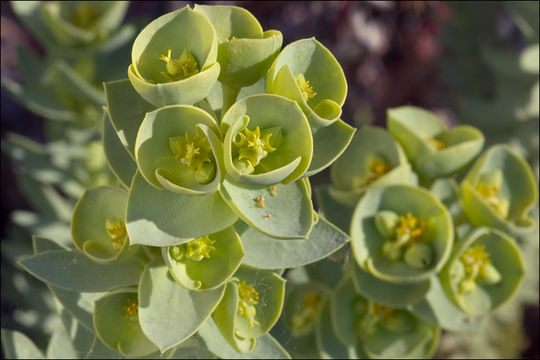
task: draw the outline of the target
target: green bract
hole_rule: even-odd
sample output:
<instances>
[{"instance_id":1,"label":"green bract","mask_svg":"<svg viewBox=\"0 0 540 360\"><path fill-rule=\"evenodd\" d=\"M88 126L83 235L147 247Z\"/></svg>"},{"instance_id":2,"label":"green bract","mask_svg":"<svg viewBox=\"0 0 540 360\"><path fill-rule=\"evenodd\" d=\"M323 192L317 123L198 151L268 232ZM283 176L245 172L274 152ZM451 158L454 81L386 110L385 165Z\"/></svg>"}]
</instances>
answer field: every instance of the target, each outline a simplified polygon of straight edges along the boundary
<instances>
[{"instance_id":1,"label":"green bract","mask_svg":"<svg viewBox=\"0 0 540 360\"><path fill-rule=\"evenodd\" d=\"M104 186L87 190L77 204L73 213L72 224L71 231L74 243L80 251L95 261L113 261L123 254L132 253L137 248L130 248L130 243L127 234L125 223L125 216L127 196L127 192L123 189L107 186Z\"/></svg>"},{"instance_id":2,"label":"green bract","mask_svg":"<svg viewBox=\"0 0 540 360\"><path fill-rule=\"evenodd\" d=\"M41 18L57 42L72 46L79 46L101 40L120 25L129 4L127 1L82 1L74 2L52 1L50 2L45 2L40 9Z\"/></svg>"},{"instance_id":3,"label":"green bract","mask_svg":"<svg viewBox=\"0 0 540 360\"><path fill-rule=\"evenodd\" d=\"M331 196L338 201L353 208L367 189L395 184L405 184L416 185L415 177L400 145L383 129L367 126L358 131L345 152L331 167L331 176L333 185L328 190Z\"/></svg>"},{"instance_id":4,"label":"green bract","mask_svg":"<svg viewBox=\"0 0 540 360\"><path fill-rule=\"evenodd\" d=\"M357 262L362 269L382 280L392 282L415 282L424 280L440 270L450 254L453 242L453 225L447 210L437 199L426 190L410 186L400 185L394 185L381 188L370 189L359 202L353 214L351 222L351 241L353 253Z\"/></svg>"},{"instance_id":5,"label":"green bract","mask_svg":"<svg viewBox=\"0 0 540 360\"><path fill-rule=\"evenodd\" d=\"M283 38L280 32L275 30L263 31L257 19L245 9L234 6L218 6L196 5L194 10L206 15L216 30L219 42L217 59L221 68L219 76L219 81L233 88L238 88L251 85L258 81L266 72L281 48Z\"/></svg>"},{"instance_id":6,"label":"green bract","mask_svg":"<svg viewBox=\"0 0 540 360\"><path fill-rule=\"evenodd\" d=\"M183 104L191 105L205 98L218 78L221 66L217 62L217 36L213 26L205 16L187 7L165 15L153 21L142 30L135 40L132 51L132 63L129 67L128 72L129 79L136 90L144 99L156 106Z\"/></svg>"},{"instance_id":7,"label":"green bract","mask_svg":"<svg viewBox=\"0 0 540 360\"><path fill-rule=\"evenodd\" d=\"M356 346L358 356L372 358L422 358L431 356L436 348L440 334L440 329L421 320L407 310L384 306L378 303L365 299L356 292L350 276L346 276L337 287L331 297L330 308L332 323L339 341L346 346Z\"/></svg>"},{"instance_id":8,"label":"green bract","mask_svg":"<svg viewBox=\"0 0 540 360\"><path fill-rule=\"evenodd\" d=\"M313 151L313 141L308 121L296 103L280 96L267 94L250 96L243 98L234 104L223 116L221 127L225 134L224 145L224 163L228 175L238 183L254 186L274 185L281 182L287 184L295 181L305 173L310 164Z\"/></svg>"},{"instance_id":9,"label":"green bract","mask_svg":"<svg viewBox=\"0 0 540 360\"><path fill-rule=\"evenodd\" d=\"M461 184L462 190L462 202L464 210L472 224L476 226L488 226L497 228L513 235L517 235L529 232L534 228L535 221L529 217L529 212L538 200L538 192L535 178L530 167L524 159L505 146L493 146L478 159Z\"/></svg>"},{"instance_id":10,"label":"green bract","mask_svg":"<svg viewBox=\"0 0 540 360\"><path fill-rule=\"evenodd\" d=\"M157 348L144 334L139 323L139 307L137 291L129 289L110 293L95 301L94 319L93 321L97 336L104 344L128 357L139 357L147 355L158 350Z\"/></svg>"},{"instance_id":11,"label":"green bract","mask_svg":"<svg viewBox=\"0 0 540 360\"><path fill-rule=\"evenodd\" d=\"M440 274L441 283L448 297L462 310L471 315L482 315L500 306L512 296L522 281L524 273L522 255L514 240L498 230L485 228L478 228L467 237L457 243L450 259Z\"/></svg>"},{"instance_id":12,"label":"green bract","mask_svg":"<svg viewBox=\"0 0 540 360\"><path fill-rule=\"evenodd\" d=\"M312 282L313 283L298 284L287 288L288 291L285 300L285 305L283 311L283 319L289 330L292 336L297 337L305 336L310 334L314 336L315 323L325 295L328 290L326 287L318 283Z\"/></svg>"},{"instance_id":13,"label":"green bract","mask_svg":"<svg viewBox=\"0 0 540 360\"><path fill-rule=\"evenodd\" d=\"M135 144L135 155L141 174L150 184L159 189L165 189L175 192L196 195L200 195L217 191L220 183L222 170L220 165L221 157L221 143L218 136L219 131L218 126L214 119L201 109L192 106L180 105L174 105L161 108L152 112L147 113L140 127Z\"/></svg>"},{"instance_id":14,"label":"green bract","mask_svg":"<svg viewBox=\"0 0 540 360\"><path fill-rule=\"evenodd\" d=\"M250 352L255 348L256 338L268 332L278 319L283 305L285 285L285 280L275 273L270 271L259 270L247 267L240 267L227 286L222 300L212 315L214 320L222 335L233 348L242 353Z\"/></svg>"},{"instance_id":15,"label":"green bract","mask_svg":"<svg viewBox=\"0 0 540 360\"><path fill-rule=\"evenodd\" d=\"M297 102L305 113L310 123L311 127L315 129L327 126L338 120L347 94L347 83L342 68L329 50L314 38L297 40L285 47L274 61L268 72L266 83L266 92L282 95Z\"/></svg>"},{"instance_id":16,"label":"green bract","mask_svg":"<svg viewBox=\"0 0 540 360\"><path fill-rule=\"evenodd\" d=\"M388 130L401 145L415 169L423 178L432 179L437 177L453 175L464 168L476 157L483 147L484 141L483 133L473 127L465 125L448 130L446 124L434 114L422 109L409 106L405 106L388 110L387 124Z\"/></svg>"},{"instance_id":17,"label":"green bract","mask_svg":"<svg viewBox=\"0 0 540 360\"><path fill-rule=\"evenodd\" d=\"M225 230L170 247L162 247L162 254L165 261L169 267L171 275L181 285L190 290L203 290L215 288L221 285L237 270L244 256L244 250L240 238L233 228L227 228Z\"/></svg>"}]
</instances>

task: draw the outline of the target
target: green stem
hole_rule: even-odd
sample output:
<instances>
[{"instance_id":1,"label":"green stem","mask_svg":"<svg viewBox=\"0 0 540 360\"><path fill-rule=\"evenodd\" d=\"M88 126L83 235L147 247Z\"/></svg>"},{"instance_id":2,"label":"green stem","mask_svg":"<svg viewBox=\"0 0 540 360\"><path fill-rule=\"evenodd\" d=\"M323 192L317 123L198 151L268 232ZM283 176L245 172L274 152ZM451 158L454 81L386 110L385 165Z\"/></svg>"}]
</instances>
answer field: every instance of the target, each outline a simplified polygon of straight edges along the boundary
<instances>
[{"instance_id":1,"label":"green stem","mask_svg":"<svg viewBox=\"0 0 540 360\"><path fill-rule=\"evenodd\" d=\"M231 105L235 103L239 92L241 88L240 87L236 87L230 86L224 83L222 83L223 99L223 104L221 112L221 118L223 118L223 116L230 107Z\"/></svg>"}]
</instances>

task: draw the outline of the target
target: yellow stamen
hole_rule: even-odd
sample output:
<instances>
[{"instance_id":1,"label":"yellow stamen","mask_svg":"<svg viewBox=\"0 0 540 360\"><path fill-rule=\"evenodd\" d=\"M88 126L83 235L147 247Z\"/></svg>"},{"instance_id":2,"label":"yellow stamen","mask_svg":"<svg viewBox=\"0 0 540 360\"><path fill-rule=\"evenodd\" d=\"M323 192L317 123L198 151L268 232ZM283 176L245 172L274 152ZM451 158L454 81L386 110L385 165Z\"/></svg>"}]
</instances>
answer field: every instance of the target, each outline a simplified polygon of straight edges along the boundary
<instances>
[{"instance_id":1,"label":"yellow stamen","mask_svg":"<svg viewBox=\"0 0 540 360\"><path fill-rule=\"evenodd\" d=\"M259 325L261 324L254 319L256 314L256 309L254 305L258 304L259 295L252 285L247 285L245 281L243 281L238 284L238 291L240 299L238 305L240 315L247 319L249 323L249 327L251 328L255 325Z\"/></svg>"},{"instance_id":2,"label":"yellow stamen","mask_svg":"<svg viewBox=\"0 0 540 360\"><path fill-rule=\"evenodd\" d=\"M485 250L485 245L476 244L467 249L461 257L460 260L462 262L464 269L464 275L458 286L459 294L467 294L473 292L477 287L477 282L486 285L493 285L499 283L501 279L500 273L493 267L491 259L489 255Z\"/></svg>"},{"instance_id":3,"label":"yellow stamen","mask_svg":"<svg viewBox=\"0 0 540 360\"><path fill-rule=\"evenodd\" d=\"M125 318L131 321L138 321L138 301L135 299L129 299L127 304L124 308L125 314L124 313Z\"/></svg>"},{"instance_id":4,"label":"yellow stamen","mask_svg":"<svg viewBox=\"0 0 540 360\"><path fill-rule=\"evenodd\" d=\"M406 216L400 216L400 223L396 229L396 233L398 237L398 241L416 243L427 228L425 222L412 215L411 213L407 213Z\"/></svg>"},{"instance_id":5,"label":"yellow stamen","mask_svg":"<svg viewBox=\"0 0 540 360\"><path fill-rule=\"evenodd\" d=\"M308 80L305 79L304 75L300 73L300 74L296 75L296 81L302 93L303 98L307 101L312 98L317 94L313 89Z\"/></svg>"},{"instance_id":6,"label":"yellow stamen","mask_svg":"<svg viewBox=\"0 0 540 360\"><path fill-rule=\"evenodd\" d=\"M367 178L367 182L369 183L377 179L385 174L391 169L390 165L386 162L383 161L378 158L374 158L371 162L369 166L369 172Z\"/></svg>"},{"instance_id":7,"label":"yellow stamen","mask_svg":"<svg viewBox=\"0 0 540 360\"><path fill-rule=\"evenodd\" d=\"M276 196L277 194L276 190L276 186L270 186L269 191L272 196Z\"/></svg>"},{"instance_id":8,"label":"yellow stamen","mask_svg":"<svg viewBox=\"0 0 540 360\"><path fill-rule=\"evenodd\" d=\"M260 128L257 126L255 130L251 131L246 127L243 132L238 132L234 141L235 146L239 149L238 154L238 160L244 159L250 163L252 169L265 157L271 152L275 151L276 149L270 145L270 138L274 133L266 131L261 132Z\"/></svg>"},{"instance_id":9,"label":"yellow stamen","mask_svg":"<svg viewBox=\"0 0 540 360\"><path fill-rule=\"evenodd\" d=\"M215 250L214 243L215 245L215 241L211 239L207 236L206 236L190 241L185 244L185 251L184 255L193 260L198 261L202 260L204 258L209 259L211 251Z\"/></svg>"},{"instance_id":10,"label":"yellow stamen","mask_svg":"<svg viewBox=\"0 0 540 360\"><path fill-rule=\"evenodd\" d=\"M101 15L95 11L92 7L84 3L80 3L76 8L71 19L71 23L76 26L83 29L90 29L96 22Z\"/></svg>"},{"instance_id":11,"label":"yellow stamen","mask_svg":"<svg viewBox=\"0 0 540 360\"><path fill-rule=\"evenodd\" d=\"M124 221L120 220L112 221L107 219L106 222L105 227L108 234L111 239L112 246L116 249L120 249L122 247L127 236L127 232L126 230Z\"/></svg>"},{"instance_id":12,"label":"yellow stamen","mask_svg":"<svg viewBox=\"0 0 540 360\"><path fill-rule=\"evenodd\" d=\"M461 257L461 261L465 267L465 273L467 277L475 278L479 274L480 269L483 265L491 263L490 255L485 251L485 246L477 244L468 249Z\"/></svg>"},{"instance_id":13,"label":"yellow stamen","mask_svg":"<svg viewBox=\"0 0 540 360\"><path fill-rule=\"evenodd\" d=\"M428 138L428 142L437 150L442 150L440 149L444 148L444 143L440 140L433 138Z\"/></svg>"},{"instance_id":14,"label":"yellow stamen","mask_svg":"<svg viewBox=\"0 0 540 360\"><path fill-rule=\"evenodd\" d=\"M171 49L167 49L167 54L166 56L162 54L160 55L159 59L166 62L166 72L160 72L165 76L166 76L170 82L183 80L200 72L199 65L195 57L185 48L178 59L172 59L172 53Z\"/></svg>"},{"instance_id":15,"label":"yellow stamen","mask_svg":"<svg viewBox=\"0 0 540 360\"><path fill-rule=\"evenodd\" d=\"M496 212L506 218L508 216L509 208L509 202L505 199L499 197L499 188L496 184L491 184L491 185L480 182L477 187L478 192Z\"/></svg>"},{"instance_id":16,"label":"yellow stamen","mask_svg":"<svg viewBox=\"0 0 540 360\"><path fill-rule=\"evenodd\" d=\"M210 159L211 148L206 137L203 136L199 133L192 137L186 132L185 136L173 137L169 138L169 147L175 158L179 159L181 163L189 168L190 172L194 172L198 175L197 180L202 183L211 180L212 176L214 173L214 166ZM210 167L210 169L205 168Z\"/></svg>"},{"instance_id":17,"label":"yellow stamen","mask_svg":"<svg viewBox=\"0 0 540 360\"><path fill-rule=\"evenodd\" d=\"M294 334L299 332L313 321L317 314L320 307L322 300L322 296L315 292L310 292L304 296L303 300L301 304L302 309L293 316L291 324L291 332Z\"/></svg>"}]
</instances>

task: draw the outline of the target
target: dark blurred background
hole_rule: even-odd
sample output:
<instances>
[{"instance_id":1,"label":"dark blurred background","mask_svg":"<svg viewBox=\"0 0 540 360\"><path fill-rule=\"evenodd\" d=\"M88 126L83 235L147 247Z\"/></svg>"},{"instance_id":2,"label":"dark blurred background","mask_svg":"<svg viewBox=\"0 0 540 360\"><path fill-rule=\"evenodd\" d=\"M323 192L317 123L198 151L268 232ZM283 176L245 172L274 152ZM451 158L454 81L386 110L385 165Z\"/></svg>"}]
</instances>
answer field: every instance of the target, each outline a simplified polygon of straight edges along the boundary
<instances>
[{"instance_id":1,"label":"dark blurred background","mask_svg":"<svg viewBox=\"0 0 540 360\"><path fill-rule=\"evenodd\" d=\"M436 112L451 125L462 121L457 99L464 96L493 100L496 77L484 60L483 49L494 47L509 54L518 54L527 44L527 38L506 5L499 2L459 2L455 3L414 1L387 2L377 1L352 2L242 1L228 1L219 3L245 7L259 20L264 30L275 29L282 32L285 45L299 39L314 36L333 53L343 68L348 82L348 94L343 111L343 120L356 127L370 123L385 127L386 109L408 104L422 107ZM8 2L1 2L1 76L17 80L15 46L24 46L43 53L14 15ZM43 120L16 103L2 89L1 100L1 136L3 140L10 131L23 134L39 142L44 142ZM495 353L497 357L511 357L538 358L538 304L525 307L513 326L522 329L513 335L521 338L519 346L514 343L512 351ZM10 160L2 153L1 171L2 205L2 240L10 225L10 214L16 209L32 209L18 190ZM125 21L139 21L143 23L193 2L173 1L150 2L134 1L130 5ZM477 356L480 351L467 351L467 337L444 337L438 356ZM6 300L2 294L2 326L21 326L11 320L15 305ZM504 347L505 333L478 344L478 346ZM315 180L319 183L330 182L326 170ZM486 350L487 357L494 353ZM219 2L200 2L210 4ZM2 292L6 291L3 283Z\"/></svg>"}]
</instances>

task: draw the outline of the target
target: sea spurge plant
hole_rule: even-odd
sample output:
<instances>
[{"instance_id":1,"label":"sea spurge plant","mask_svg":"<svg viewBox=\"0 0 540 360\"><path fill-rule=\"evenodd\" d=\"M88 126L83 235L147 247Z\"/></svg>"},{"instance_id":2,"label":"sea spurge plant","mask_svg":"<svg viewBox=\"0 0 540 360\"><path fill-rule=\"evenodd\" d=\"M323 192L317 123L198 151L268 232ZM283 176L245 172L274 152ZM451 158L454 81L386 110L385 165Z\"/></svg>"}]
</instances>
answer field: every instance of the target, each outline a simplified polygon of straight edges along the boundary
<instances>
[{"instance_id":1,"label":"sea spurge plant","mask_svg":"<svg viewBox=\"0 0 540 360\"><path fill-rule=\"evenodd\" d=\"M310 164L313 151L313 142L308 121L296 103L280 96L266 94L249 96L238 101L224 114L221 125L222 129L225 133L224 148L224 161L227 174L237 182L247 185L257 186L274 185L281 182L286 184L296 181L305 173Z\"/></svg>"},{"instance_id":2,"label":"sea spurge plant","mask_svg":"<svg viewBox=\"0 0 540 360\"><path fill-rule=\"evenodd\" d=\"M443 204L427 191L420 188L403 185L392 185L387 187L371 189L360 200L354 212L351 222L351 233L353 253L359 266L383 281L398 282L411 282L423 280L440 270L450 254L453 243L453 228L451 218Z\"/></svg>"},{"instance_id":3,"label":"sea spurge plant","mask_svg":"<svg viewBox=\"0 0 540 360\"><path fill-rule=\"evenodd\" d=\"M158 349L144 334L139 323L139 304L136 290L119 291L112 292L96 300L93 320L96 334L103 343L127 357L141 357L156 352Z\"/></svg>"},{"instance_id":4,"label":"sea spurge plant","mask_svg":"<svg viewBox=\"0 0 540 360\"><path fill-rule=\"evenodd\" d=\"M181 285L190 290L202 290L215 288L222 285L226 280L230 278L240 265L245 253L239 236L233 229L229 228L222 231L191 240L185 243L168 247L162 247L162 254L164 259L170 270L171 276Z\"/></svg>"},{"instance_id":5,"label":"sea spurge plant","mask_svg":"<svg viewBox=\"0 0 540 360\"><path fill-rule=\"evenodd\" d=\"M96 346L129 357L152 356L159 351L167 356L190 342L220 357L237 357L250 351L255 357L270 353L280 357L289 356L269 333L282 312L285 290L281 269L309 264L332 254L348 241L348 236L316 213L313 208L309 176L331 165L350 141L355 130L336 118L315 132L298 101L275 94L241 92L241 88L263 79L280 50L282 38L278 31L263 31L254 17L241 8L226 6L197 6L196 11L186 7L156 19L144 28L134 41L127 80L105 83L106 105L104 110L103 143L107 160L121 187L104 187L88 190L79 202L73 216L73 242L82 253L58 249L39 253L24 266L32 273L62 289L104 293L90 312L95 319L89 327L96 333ZM295 333L312 332L322 301L322 292L305 295L302 313L294 317ZM328 96L317 81L308 82L317 65L314 61L304 73L308 78L297 77L311 101L321 94ZM63 275L41 274L38 268L41 261L49 262L54 273ZM85 281L75 282L57 268L70 265L74 278L82 276ZM336 60L324 49L326 58Z\"/></svg>"},{"instance_id":6,"label":"sea spurge plant","mask_svg":"<svg viewBox=\"0 0 540 360\"><path fill-rule=\"evenodd\" d=\"M505 146L498 145L491 148L477 160L461 184L463 208L472 223L477 226L490 226L515 236L521 234L529 232L533 229L535 223L533 219L529 217L529 212L538 199L538 191L532 170L523 158Z\"/></svg>"},{"instance_id":7,"label":"sea spurge plant","mask_svg":"<svg viewBox=\"0 0 540 360\"><path fill-rule=\"evenodd\" d=\"M474 127L464 125L448 130L446 125L441 119L431 112L415 107L406 106L388 110L388 130L402 146L407 156L420 176L427 179L433 179L439 177L452 175L464 169L480 152L484 143L484 135Z\"/></svg>"},{"instance_id":8,"label":"sea spurge plant","mask_svg":"<svg viewBox=\"0 0 540 360\"><path fill-rule=\"evenodd\" d=\"M482 315L498 307L508 300L515 292L522 280L524 273L523 262L521 252L513 239L498 230L486 228L479 228L457 243L450 260L441 273L441 282L445 291L455 304L466 313L477 316Z\"/></svg>"},{"instance_id":9,"label":"sea spurge plant","mask_svg":"<svg viewBox=\"0 0 540 360\"><path fill-rule=\"evenodd\" d=\"M283 306L285 280L275 273L270 271L263 271L247 267L241 267L227 285L224 296L212 316L216 324L223 336L231 346L240 352L248 352L254 349L257 338L269 331L278 319Z\"/></svg>"},{"instance_id":10,"label":"sea spurge plant","mask_svg":"<svg viewBox=\"0 0 540 360\"><path fill-rule=\"evenodd\" d=\"M110 1L98 2L88 1L72 2L52 1L44 3L40 9L40 13L42 20L47 26L55 40L66 45L79 46L96 42L102 40L111 34L109 33L119 26L127 10L128 1Z\"/></svg>"},{"instance_id":11,"label":"sea spurge plant","mask_svg":"<svg viewBox=\"0 0 540 360\"><path fill-rule=\"evenodd\" d=\"M305 113L313 129L327 126L338 120L341 115L341 111L347 92L347 83L342 68L328 49L315 39L311 38L296 41L286 46L274 61L268 72L266 80L266 88L269 93L279 94L297 102Z\"/></svg>"},{"instance_id":12,"label":"sea spurge plant","mask_svg":"<svg viewBox=\"0 0 540 360\"><path fill-rule=\"evenodd\" d=\"M340 118L347 91L343 70L329 50L314 38L295 41L281 51L282 35L276 30L264 31L253 15L240 7L195 5L194 10L187 6L150 22L135 39L127 79L105 83L106 106L103 112L103 143L106 159L119 184L88 189L77 203L72 219L73 249L42 238L34 238L34 254L20 262L23 268L49 285L68 319L83 325L93 339L91 355L98 357L157 357L286 358L290 356L277 339L295 356L335 358L430 357L436 349L441 330L476 331L490 312L508 300L517 289L525 273L520 251L513 238L535 224L528 213L537 200L536 184L526 162L505 147L494 147L479 157L458 186L457 176L474 161L484 144L483 134L471 127L448 128L437 116L418 108L406 107L388 110L388 131L367 126L357 133ZM314 211L309 177L331 166L332 186L315 188L321 213ZM83 8L74 12L72 20L79 28L92 28L99 19ZM351 239L351 250L343 247Z\"/></svg>"},{"instance_id":13,"label":"sea spurge plant","mask_svg":"<svg viewBox=\"0 0 540 360\"><path fill-rule=\"evenodd\" d=\"M345 276L335 289L330 299L330 315L335 333L342 346L352 348L358 357L376 358L385 357L414 358L422 358L431 356L436 348L440 335L440 331L437 327L422 320L407 310L383 305L365 298L358 293L349 274ZM399 347L394 344L400 342Z\"/></svg>"},{"instance_id":14,"label":"sea spurge plant","mask_svg":"<svg viewBox=\"0 0 540 360\"><path fill-rule=\"evenodd\" d=\"M393 184L416 184L416 179L401 147L388 132L382 129L368 126L358 131L354 136L348 148L339 159L335 161L331 168L331 174L333 185L329 188L329 192L334 199L353 208L367 189Z\"/></svg>"},{"instance_id":15,"label":"sea spurge plant","mask_svg":"<svg viewBox=\"0 0 540 360\"><path fill-rule=\"evenodd\" d=\"M221 67L219 80L224 86L224 93L231 93L236 96L241 87L252 85L264 76L270 65L281 49L283 38L281 33L276 30L270 30L264 31L255 17L245 9L234 6L219 6L195 5L194 10L207 16L216 29L219 42L217 60Z\"/></svg>"},{"instance_id":16,"label":"sea spurge plant","mask_svg":"<svg viewBox=\"0 0 540 360\"><path fill-rule=\"evenodd\" d=\"M127 193L124 189L107 186L87 190L77 204L74 211L72 221L72 235L75 246L81 251L94 260L100 262L113 261L119 257L133 253L136 247L130 246L125 224L125 209L127 198Z\"/></svg>"},{"instance_id":17,"label":"sea spurge plant","mask_svg":"<svg viewBox=\"0 0 540 360\"><path fill-rule=\"evenodd\" d=\"M201 194L218 191L222 173L220 166L221 144L218 136L219 130L216 122L208 113L196 107L176 105L161 108L152 112L147 113L139 128L135 144L135 157L142 176L152 185L159 189L166 189L174 192L192 194Z\"/></svg>"},{"instance_id":18,"label":"sea spurge plant","mask_svg":"<svg viewBox=\"0 0 540 360\"><path fill-rule=\"evenodd\" d=\"M147 25L136 38L132 50L132 62L128 70L128 76L135 90L147 101L157 106L180 104L192 105L202 100L207 96L214 85L220 73L220 66L217 62L217 49L218 41L215 29L206 17L188 7L185 7L174 12L164 15Z\"/></svg>"}]
</instances>

